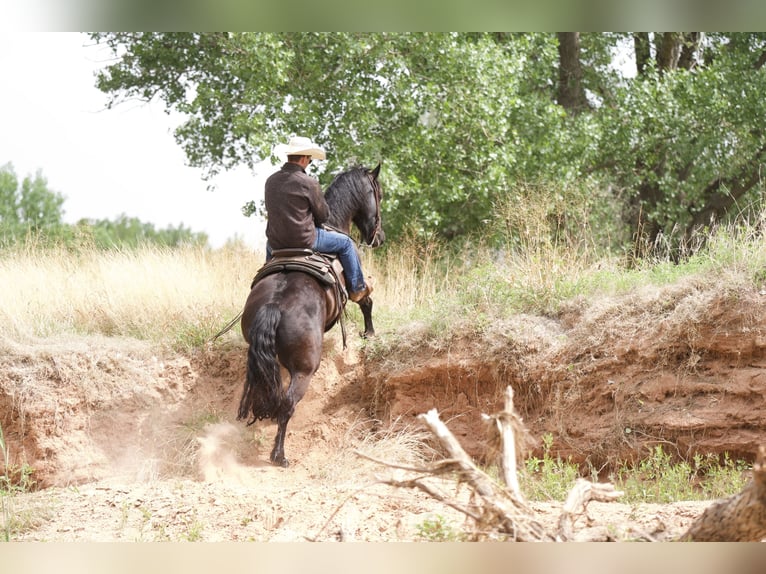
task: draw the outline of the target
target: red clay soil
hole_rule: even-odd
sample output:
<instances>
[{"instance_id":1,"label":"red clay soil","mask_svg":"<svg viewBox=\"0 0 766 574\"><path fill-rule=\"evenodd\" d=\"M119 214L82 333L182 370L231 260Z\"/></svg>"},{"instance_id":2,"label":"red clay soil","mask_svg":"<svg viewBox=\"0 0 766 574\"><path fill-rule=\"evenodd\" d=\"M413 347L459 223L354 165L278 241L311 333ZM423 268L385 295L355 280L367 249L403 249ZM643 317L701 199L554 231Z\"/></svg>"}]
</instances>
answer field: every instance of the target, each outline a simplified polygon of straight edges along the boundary
<instances>
[{"instance_id":1,"label":"red clay soil","mask_svg":"<svg viewBox=\"0 0 766 574\"><path fill-rule=\"evenodd\" d=\"M587 316L575 308L556 320L526 318L497 326L491 339L458 341L439 353L423 352L409 360L410 366L392 373L389 362L380 370L368 365L369 376L380 395L377 415L387 421L406 421L433 405L474 457L481 458L485 451L483 414L501 411L504 387L513 386L516 406L530 432L532 453L542 456L542 437L549 433L553 439L551 453L597 469L607 469L619 463L647 457L657 444L667 453L689 461L695 453L727 455L733 460L753 460L760 444L766 440L766 296L757 292L738 292L736 297L726 293L700 302L693 323L673 321L673 309L696 295L693 285L677 292L665 291L665 318L649 313L652 322L621 332L620 321L630 322L634 317L614 316L614 308L606 313L615 324L604 323L604 317L592 312ZM500 348L500 332L508 343ZM561 341L557 345L542 346L553 340ZM520 341L519 333L526 333L526 340Z\"/></svg>"}]
</instances>

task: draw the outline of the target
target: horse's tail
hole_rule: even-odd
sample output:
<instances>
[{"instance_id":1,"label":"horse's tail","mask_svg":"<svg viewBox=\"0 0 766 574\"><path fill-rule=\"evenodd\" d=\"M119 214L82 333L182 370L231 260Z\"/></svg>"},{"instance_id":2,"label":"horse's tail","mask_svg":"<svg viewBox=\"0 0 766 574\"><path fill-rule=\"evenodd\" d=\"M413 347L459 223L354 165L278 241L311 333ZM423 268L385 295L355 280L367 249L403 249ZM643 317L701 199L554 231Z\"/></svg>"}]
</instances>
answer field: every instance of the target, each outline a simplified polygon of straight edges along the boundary
<instances>
[{"instance_id":1,"label":"horse's tail","mask_svg":"<svg viewBox=\"0 0 766 574\"><path fill-rule=\"evenodd\" d=\"M238 420L250 419L247 424L251 425L257 420L268 418L273 420L277 416L284 399L284 392L281 379L280 367L277 361L276 342L276 331L281 318L281 312L277 306L269 304L258 309L249 332L250 343L248 353L246 379L238 411Z\"/></svg>"}]
</instances>

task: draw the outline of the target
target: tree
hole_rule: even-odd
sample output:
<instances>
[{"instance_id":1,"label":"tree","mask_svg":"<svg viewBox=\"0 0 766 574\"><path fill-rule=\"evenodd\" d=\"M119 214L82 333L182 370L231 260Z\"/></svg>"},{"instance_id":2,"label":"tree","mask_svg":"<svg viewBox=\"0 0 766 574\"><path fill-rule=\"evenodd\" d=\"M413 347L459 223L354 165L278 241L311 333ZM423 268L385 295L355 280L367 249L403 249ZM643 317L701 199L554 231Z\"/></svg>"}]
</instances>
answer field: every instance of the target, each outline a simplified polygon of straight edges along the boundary
<instances>
[{"instance_id":1,"label":"tree","mask_svg":"<svg viewBox=\"0 0 766 574\"><path fill-rule=\"evenodd\" d=\"M549 202L553 232L569 223L575 213L598 212L599 226L609 221L609 211L592 209L606 204L608 189L620 205L625 228L635 233L636 245L653 246L663 238L687 248L696 233L751 204L760 181L758 174L766 148L763 64L766 60L764 34L674 33L625 33L436 33L418 34L294 33L189 34L97 33L92 38L111 47L118 59L99 73L97 86L109 95L109 107L128 98L161 98L169 108L186 114L187 120L175 133L192 165L205 168L212 178L220 170L269 158L273 147L292 133L309 134L328 148L329 160L319 178L326 187L334 174L353 164L383 161L384 217L391 238L408 229L454 239L485 231L499 204L525 201L518 187L533 182ZM633 53L637 74L629 74L613 66L614 56L628 49Z\"/></svg>"},{"instance_id":2,"label":"tree","mask_svg":"<svg viewBox=\"0 0 766 574\"><path fill-rule=\"evenodd\" d=\"M601 141L592 163L606 166L604 174L625 193L626 221L635 232L638 255L663 240L681 252L692 250L695 237L718 222L760 207L753 192L758 190L766 143L763 121L766 116L766 104L761 96L766 83L763 67L766 41L762 34L707 34L703 42L700 34L654 34L654 60L645 51L650 35L637 35L639 76L624 88L619 98L620 106L606 107L600 112Z\"/></svg>"},{"instance_id":3,"label":"tree","mask_svg":"<svg viewBox=\"0 0 766 574\"><path fill-rule=\"evenodd\" d=\"M238 163L250 164L270 157L273 146L294 132L313 136L329 150L327 168L319 177L326 187L334 174L353 164L383 162L385 190L384 215L391 236L408 228L455 238L483 228L496 200L519 178L535 178L543 173L555 180L569 171L560 158L568 153L564 116L547 82L558 53L554 35L295 33L271 34L94 34L95 39L112 47L119 59L100 73L96 85L110 96L109 106L129 98L159 98L189 118L175 133L191 164L206 169L211 176Z\"/></svg>"},{"instance_id":4,"label":"tree","mask_svg":"<svg viewBox=\"0 0 766 574\"><path fill-rule=\"evenodd\" d=\"M182 224L177 227L172 226L162 229L156 229L153 224L123 214L113 220L103 219L81 219L76 226L83 232L91 237L95 245L100 248L121 247L133 248L146 244L150 244L171 247L176 247L186 244L205 246L209 240L205 233L196 233Z\"/></svg>"},{"instance_id":5,"label":"tree","mask_svg":"<svg viewBox=\"0 0 766 574\"><path fill-rule=\"evenodd\" d=\"M42 171L38 170L34 177L28 176L24 178L20 185L12 165L8 163L0 168L0 238L4 243L15 241L31 232L36 233L45 230L49 231L59 229L63 223L63 213L62 206L65 200L64 196L49 189L47 179L42 175Z\"/></svg>"},{"instance_id":6,"label":"tree","mask_svg":"<svg viewBox=\"0 0 766 574\"><path fill-rule=\"evenodd\" d=\"M29 237L67 243L76 241L83 237L89 238L98 248L121 247L135 247L145 243L173 247L185 244L206 245L209 239L205 233L196 233L182 224L177 227L171 226L164 229L156 229L155 225L122 215L114 220L81 219L74 227L63 222L65 196L50 190L46 179L39 169L34 177L26 176L20 185L11 163L0 167L0 246L11 245L25 240Z\"/></svg>"}]
</instances>

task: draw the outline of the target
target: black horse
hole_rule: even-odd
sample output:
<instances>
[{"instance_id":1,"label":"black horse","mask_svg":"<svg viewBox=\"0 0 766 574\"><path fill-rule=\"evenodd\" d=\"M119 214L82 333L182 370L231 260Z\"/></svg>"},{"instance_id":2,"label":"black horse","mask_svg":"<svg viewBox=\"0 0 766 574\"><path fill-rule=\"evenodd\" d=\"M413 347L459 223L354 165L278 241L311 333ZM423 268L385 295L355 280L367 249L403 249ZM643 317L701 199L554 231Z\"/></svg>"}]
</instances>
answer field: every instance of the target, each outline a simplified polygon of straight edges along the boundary
<instances>
[{"instance_id":1,"label":"black horse","mask_svg":"<svg viewBox=\"0 0 766 574\"><path fill-rule=\"evenodd\" d=\"M298 402L302 399L321 361L323 335L335 322L343 311L345 298L336 298L331 287L323 284L311 274L298 271L272 273L254 282L244 307L241 323L242 334L249 345L246 379L238 411L238 420L247 420L249 425L258 420L269 419L276 421L278 428L270 458L272 463L285 467L289 464L284 453L286 428ZM330 212L328 223L333 229L349 234L353 221L366 244L375 247L382 244L385 238L381 223L380 206L381 191L378 179L380 168L379 164L375 169L355 168L338 175L324 193ZM363 314L366 335L374 334L372 319L372 299L368 296L358 302ZM280 364L290 373L289 386L285 389L282 382Z\"/></svg>"}]
</instances>

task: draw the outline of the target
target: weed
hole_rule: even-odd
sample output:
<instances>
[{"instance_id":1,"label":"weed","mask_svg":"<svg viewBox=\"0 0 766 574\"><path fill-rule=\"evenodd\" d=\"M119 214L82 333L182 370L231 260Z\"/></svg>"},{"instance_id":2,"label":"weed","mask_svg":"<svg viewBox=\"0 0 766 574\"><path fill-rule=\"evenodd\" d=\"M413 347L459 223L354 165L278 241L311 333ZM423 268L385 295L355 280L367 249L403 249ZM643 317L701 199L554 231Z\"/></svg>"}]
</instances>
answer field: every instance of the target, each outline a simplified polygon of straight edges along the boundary
<instances>
[{"instance_id":1,"label":"weed","mask_svg":"<svg viewBox=\"0 0 766 574\"><path fill-rule=\"evenodd\" d=\"M579 475L579 470L577 465L568 460L563 462L560 457L552 458L551 451L553 437L550 433L543 436L543 458L531 457L526 460L524 469L519 472L519 480L522 491L532 500L556 500L563 501Z\"/></svg>"},{"instance_id":2,"label":"weed","mask_svg":"<svg viewBox=\"0 0 766 574\"><path fill-rule=\"evenodd\" d=\"M725 497L741 491L747 481L748 464L743 461L733 461L725 454L721 463L716 455L695 455L692 461L674 461L670 455L664 451L661 445L657 445L651 451L648 457L632 465L622 464L608 477L617 489L625 493L620 502L631 503L667 503L685 500L710 500ZM543 437L544 449L543 458L529 457L519 475L522 490L529 499L564 501L580 472L578 466L570 461L564 461L551 455L552 437L549 433Z\"/></svg>"},{"instance_id":3,"label":"weed","mask_svg":"<svg viewBox=\"0 0 766 574\"><path fill-rule=\"evenodd\" d=\"M420 539L431 542L445 542L458 541L461 535L451 527L443 516L437 514L432 518L427 518L416 526L417 533Z\"/></svg>"},{"instance_id":4,"label":"weed","mask_svg":"<svg viewBox=\"0 0 766 574\"><path fill-rule=\"evenodd\" d=\"M4 436L2 427L0 424L0 453L2 453L2 474L0 474L0 518L2 518L2 535L5 542L10 541L13 533L24 530L37 521L30 511L22 512L17 509L15 504L17 496L31 490L35 483L32 477L34 469L25 463L19 466L11 464L9 449Z\"/></svg>"},{"instance_id":5,"label":"weed","mask_svg":"<svg viewBox=\"0 0 766 574\"><path fill-rule=\"evenodd\" d=\"M185 525L186 530L181 536L182 539L190 542L194 542L201 541L203 538L202 534L204 529L204 525L195 518L186 522Z\"/></svg>"},{"instance_id":6,"label":"weed","mask_svg":"<svg viewBox=\"0 0 766 574\"><path fill-rule=\"evenodd\" d=\"M747 484L750 466L742 460L732 461L727 452L723 455L723 463L719 463L718 457L704 457L695 454L695 467L704 474L704 479L701 484L702 491L706 499L715 499L728 496L735 492L740 492Z\"/></svg>"},{"instance_id":7,"label":"weed","mask_svg":"<svg viewBox=\"0 0 766 574\"><path fill-rule=\"evenodd\" d=\"M725 454L722 464L716 455L694 455L692 462L684 461L674 462L669 454L665 452L661 445L656 445L648 457L632 466L622 465L611 477L612 481L618 489L625 493L623 500L627 502L645 502L666 503L683 500L708 500L728 496L741 491L746 483L748 465L743 461L734 462Z\"/></svg>"}]
</instances>

